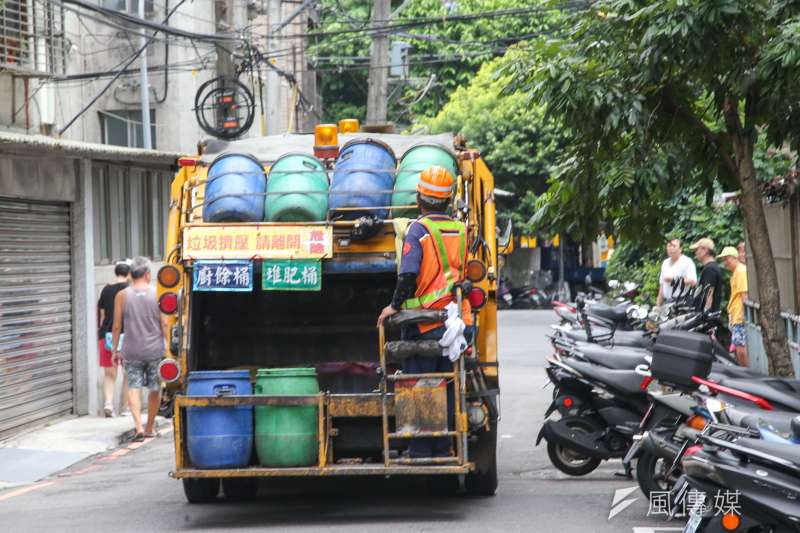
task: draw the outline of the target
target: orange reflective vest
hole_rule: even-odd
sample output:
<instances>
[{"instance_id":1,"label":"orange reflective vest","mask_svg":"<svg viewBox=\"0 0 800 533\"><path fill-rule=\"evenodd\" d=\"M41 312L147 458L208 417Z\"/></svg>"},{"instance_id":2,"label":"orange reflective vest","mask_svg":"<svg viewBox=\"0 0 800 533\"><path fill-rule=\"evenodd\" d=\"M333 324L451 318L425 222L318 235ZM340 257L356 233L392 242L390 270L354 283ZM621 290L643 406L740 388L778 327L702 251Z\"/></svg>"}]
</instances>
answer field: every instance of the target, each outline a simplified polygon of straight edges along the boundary
<instances>
[{"instance_id":1,"label":"orange reflective vest","mask_svg":"<svg viewBox=\"0 0 800 533\"><path fill-rule=\"evenodd\" d=\"M453 289L456 283L463 281L467 256L466 229L464 223L453 220L438 220L422 217L415 221L421 224L428 230L428 235L421 239L422 257L419 272L417 276L415 296L405 301L403 305L403 309L442 309L453 301ZM468 300L463 298L462 318L466 325L472 325L472 318ZM422 333L438 327L443 323L420 324L419 328Z\"/></svg>"}]
</instances>

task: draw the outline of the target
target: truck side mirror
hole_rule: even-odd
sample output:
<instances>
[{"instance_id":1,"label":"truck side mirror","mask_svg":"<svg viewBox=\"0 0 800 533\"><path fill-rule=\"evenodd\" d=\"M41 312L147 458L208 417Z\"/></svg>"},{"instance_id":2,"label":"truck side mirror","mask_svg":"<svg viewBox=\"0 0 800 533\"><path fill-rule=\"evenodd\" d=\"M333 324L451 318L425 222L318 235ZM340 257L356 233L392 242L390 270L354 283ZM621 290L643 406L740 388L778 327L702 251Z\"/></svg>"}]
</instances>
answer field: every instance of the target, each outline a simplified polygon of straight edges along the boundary
<instances>
[{"instance_id":1,"label":"truck side mirror","mask_svg":"<svg viewBox=\"0 0 800 533\"><path fill-rule=\"evenodd\" d=\"M498 249L498 253L505 253L511 243L513 226L512 228L512 223L509 219L505 229L499 237L498 235L497 245Z\"/></svg>"}]
</instances>

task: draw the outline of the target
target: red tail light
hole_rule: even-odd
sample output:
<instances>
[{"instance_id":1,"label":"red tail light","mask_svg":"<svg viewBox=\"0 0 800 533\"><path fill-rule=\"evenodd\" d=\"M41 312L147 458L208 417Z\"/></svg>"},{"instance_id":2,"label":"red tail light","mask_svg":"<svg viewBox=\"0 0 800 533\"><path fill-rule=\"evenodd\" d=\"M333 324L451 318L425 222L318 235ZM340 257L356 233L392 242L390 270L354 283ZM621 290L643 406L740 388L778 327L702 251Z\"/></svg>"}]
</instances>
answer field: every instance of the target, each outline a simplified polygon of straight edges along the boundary
<instances>
[{"instance_id":1,"label":"red tail light","mask_svg":"<svg viewBox=\"0 0 800 533\"><path fill-rule=\"evenodd\" d=\"M176 381L180 376L180 367L177 361L173 359L164 359L159 365L158 369L160 377L163 381L168 383Z\"/></svg>"},{"instance_id":2,"label":"red tail light","mask_svg":"<svg viewBox=\"0 0 800 533\"><path fill-rule=\"evenodd\" d=\"M566 397L563 399L563 403L564 407L569 408L571 408L574 404L574 400L570 397Z\"/></svg>"},{"instance_id":3,"label":"red tail light","mask_svg":"<svg viewBox=\"0 0 800 533\"><path fill-rule=\"evenodd\" d=\"M702 451L702 449L703 449L701 445L692 445L694 446L689 446L685 451L683 455L683 457L687 457L693 455L694 455Z\"/></svg>"},{"instance_id":4,"label":"red tail light","mask_svg":"<svg viewBox=\"0 0 800 533\"><path fill-rule=\"evenodd\" d=\"M162 294L158 302L161 312L165 314L173 314L177 311L178 305L178 297L176 293L172 292L169 292Z\"/></svg>"},{"instance_id":5,"label":"red tail light","mask_svg":"<svg viewBox=\"0 0 800 533\"><path fill-rule=\"evenodd\" d=\"M533 295L534 295L538 294L538 290L535 288L531 288L530 290L530 294Z\"/></svg>"},{"instance_id":6,"label":"red tail light","mask_svg":"<svg viewBox=\"0 0 800 533\"><path fill-rule=\"evenodd\" d=\"M645 391L646 391L653 379L651 376L644 376L641 383L640 384L640 390Z\"/></svg>"},{"instance_id":7,"label":"red tail light","mask_svg":"<svg viewBox=\"0 0 800 533\"><path fill-rule=\"evenodd\" d=\"M773 406L765 399L755 395L735 389L721 385L713 381L704 379L693 375L692 380L697 383L706 386L711 390L715 392L729 395L753 402L762 409L767 410L774 410Z\"/></svg>"},{"instance_id":8,"label":"red tail light","mask_svg":"<svg viewBox=\"0 0 800 533\"><path fill-rule=\"evenodd\" d=\"M486 303L487 297L485 291L479 287L473 287L471 291L468 293L467 297L473 310L481 309Z\"/></svg>"}]
</instances>

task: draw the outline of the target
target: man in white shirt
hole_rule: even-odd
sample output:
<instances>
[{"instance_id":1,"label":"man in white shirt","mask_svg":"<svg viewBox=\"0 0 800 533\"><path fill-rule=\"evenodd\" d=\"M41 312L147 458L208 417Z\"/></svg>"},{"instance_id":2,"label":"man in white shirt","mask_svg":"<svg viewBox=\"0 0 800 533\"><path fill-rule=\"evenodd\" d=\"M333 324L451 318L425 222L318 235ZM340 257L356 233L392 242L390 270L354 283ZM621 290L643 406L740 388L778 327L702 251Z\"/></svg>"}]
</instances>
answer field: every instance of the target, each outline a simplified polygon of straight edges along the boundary
<instances>
[{"instance_id":1,"label":"man in white shirt","mask_svg":"<svg viewBox=\"0 0 800 533\"><path fill-rule=\"evenodd\" d=\"M657 301L657 305L661 306L664 302L668 302L680 295L672 293L672 284L674 280L682 278L686 286L694 286L697 282L696 270L694 262L682 253L680 240L676 238L669 241L666 248L668 257L663 263L661 268L659 290Z\"/></svg>"}]
</instances>

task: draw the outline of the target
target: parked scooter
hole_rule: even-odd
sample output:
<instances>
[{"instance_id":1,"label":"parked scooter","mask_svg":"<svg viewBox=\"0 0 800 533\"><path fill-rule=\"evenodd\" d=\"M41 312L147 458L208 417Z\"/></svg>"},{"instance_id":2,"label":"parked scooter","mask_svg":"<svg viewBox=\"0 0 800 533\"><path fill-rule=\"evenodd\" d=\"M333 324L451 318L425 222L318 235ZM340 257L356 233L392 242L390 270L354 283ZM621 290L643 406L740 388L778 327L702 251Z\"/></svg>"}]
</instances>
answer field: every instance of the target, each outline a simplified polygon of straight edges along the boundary
<instances>
[{"instance_id":1,"label":"parked scooter","mask_svg":"<svg viewBox=\"0 0 800 533\"><path fill-rule=\"evenodd\" d=\"M497 295L497 309L510 309L513 304L513 297L511 293L508 280L504 277L499 280Z\"/></svg>"},{"instance_id":2,"label":"parked scooter","mask_svg":"<svg viewBox=\"0 0 800 533\"><path fill-rule=\"evenodd\" d=\"M690 533L718 531L781 532L800 532L800 448L797 444L770 442L754 437L751 431L725 426L711 425L698 436L699 445L685 454L681 462L684 474L680 485L676 487L676 503L684 502L690 490L694 492L693 504L684 532ZM796 418L792 426L794 438L800 439L800 418ZM725 496L735 494L733 503Z\"/></svg>"}]
</instances>

